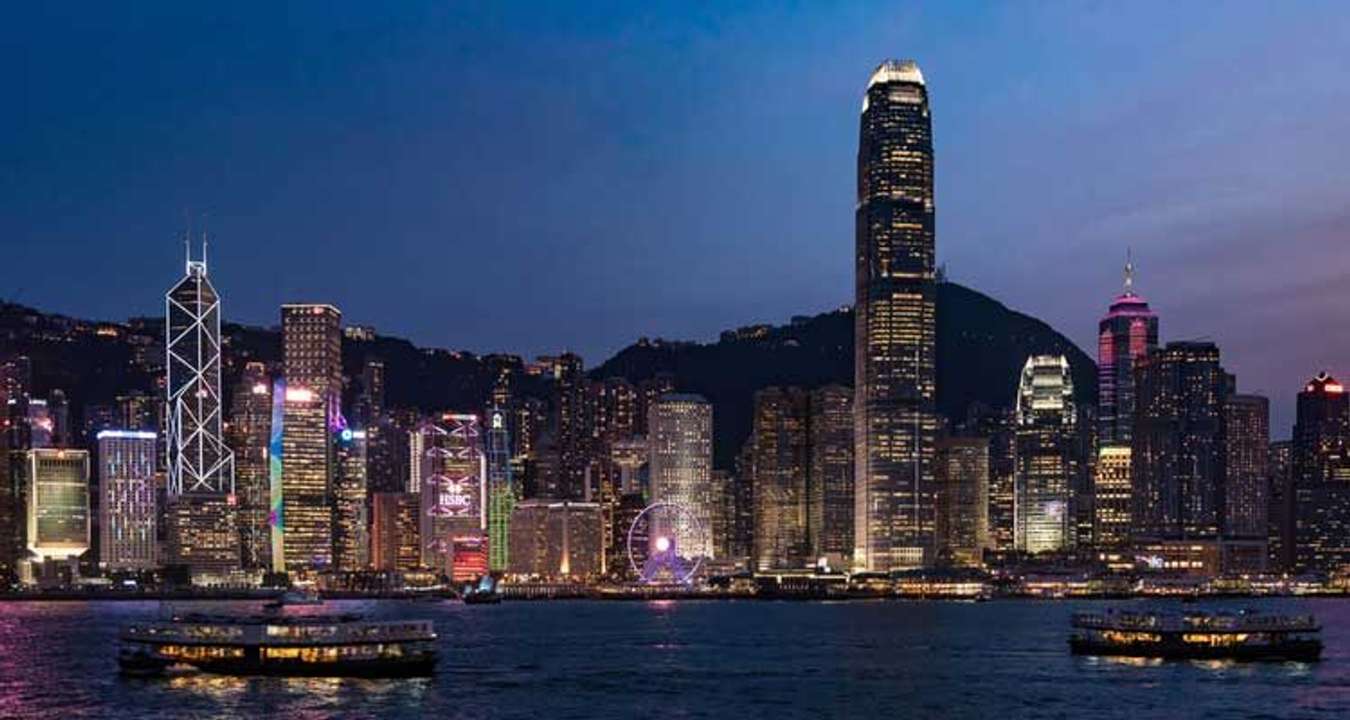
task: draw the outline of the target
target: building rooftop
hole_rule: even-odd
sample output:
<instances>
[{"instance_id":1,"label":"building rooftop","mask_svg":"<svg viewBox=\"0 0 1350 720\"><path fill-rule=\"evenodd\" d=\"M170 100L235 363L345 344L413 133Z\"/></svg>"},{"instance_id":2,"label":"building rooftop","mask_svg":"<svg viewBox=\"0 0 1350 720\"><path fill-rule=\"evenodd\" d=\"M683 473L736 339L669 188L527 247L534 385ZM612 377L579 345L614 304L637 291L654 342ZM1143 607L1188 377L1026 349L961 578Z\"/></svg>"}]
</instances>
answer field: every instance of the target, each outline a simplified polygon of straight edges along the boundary
<instances>
[{"instance_id":1,"label":"building rooftop","mask_svg":"<svg viewBox=\"0 0 1350 720\"><path fill-rule=\"evenodd\" d=\"M659 402L663 403L670 402L704 404L709 403L702 395L691 393L670 393L660 396Z\"/></svg>"},{"instance_id":2,"label":"building rooftop","mask_svg":"<svg viewBox=\"0 0 1350 720\"><path fill-rule=\"evenodd\" d=\"M1309 393L1322 392L1334 394L1338 394L1344 392L1344 386L1325 371L1322 371L1306 385L1305 392Z\"/></svg>"},{"instance_id":3,"label":"building rooftop","mask_svg":"<svg viewBox=\"0 0 1350 720\"><path fill-rule=\"evenodd\" d=\"M875 69L868 83L868 89L879 83L905 82L925 85L924 77L918 65L914 60L895 60L891 59L885 61Z\"/></svg>"}]
</instances>

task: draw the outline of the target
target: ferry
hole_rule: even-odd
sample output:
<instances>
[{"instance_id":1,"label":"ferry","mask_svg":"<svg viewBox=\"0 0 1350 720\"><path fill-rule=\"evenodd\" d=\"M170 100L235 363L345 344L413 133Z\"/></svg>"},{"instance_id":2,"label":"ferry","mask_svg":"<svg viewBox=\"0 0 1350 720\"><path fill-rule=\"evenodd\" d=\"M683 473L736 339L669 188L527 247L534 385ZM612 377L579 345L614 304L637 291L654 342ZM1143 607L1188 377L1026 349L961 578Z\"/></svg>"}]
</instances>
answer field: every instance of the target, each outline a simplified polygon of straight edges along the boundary
<instances>
[{"instance_id":1,"label":"ferry","mask_svg":"<svg viewBox=\"0 0 1350 720\"><path fill-rule=\"evenodd\" d=\"M368 621L357 615L265 616L218 616L191 614L160 621L129 624L122 629L119 665L124 673L134 675L158 675L178 668L218 674L345 677L407 677L433 674L437 661L436 632L430 620Z\"/></svg>"},{"instance_id":2,"label":"ferry","mask_svg":"<svg viewBox=\"0 0 1350 720\"><path fill-rule=\"evenodd\" d=\"M1300 661L1316 661L1321 657L1320 625L1312 615L1271 615L1250 611L1209 613L1205 612L1166 613L1110 610L1104 613L1075 613L1072 620L1073 631L1069 640L1071 653L1083 655L1143 657L1167 659L1210 659Z\"/></svg>"}]
</instances>

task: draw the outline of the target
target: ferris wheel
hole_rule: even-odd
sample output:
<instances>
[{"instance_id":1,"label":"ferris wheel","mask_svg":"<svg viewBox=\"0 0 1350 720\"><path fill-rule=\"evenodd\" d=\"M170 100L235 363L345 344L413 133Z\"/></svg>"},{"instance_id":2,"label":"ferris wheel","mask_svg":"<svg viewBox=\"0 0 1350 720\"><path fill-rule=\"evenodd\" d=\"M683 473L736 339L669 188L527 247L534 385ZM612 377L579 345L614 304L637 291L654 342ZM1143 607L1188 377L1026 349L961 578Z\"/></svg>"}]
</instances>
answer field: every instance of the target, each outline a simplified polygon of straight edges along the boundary
<instances>
[{"instance_id":1,"label":"ferris wheel","mask_svg":"<svg viewBox=\"0 0 1350 720\"><path fill-rule=\"evenodd\" d=\"M629 529L627 537L627 548L631 569L642 581L648 583L671 583L688 584L695 578L704 560L704 553L700 551L705 529L700 518L686 507L674 502L660 501L647 506L636 516Z\"/></svg>"}]
</instances>

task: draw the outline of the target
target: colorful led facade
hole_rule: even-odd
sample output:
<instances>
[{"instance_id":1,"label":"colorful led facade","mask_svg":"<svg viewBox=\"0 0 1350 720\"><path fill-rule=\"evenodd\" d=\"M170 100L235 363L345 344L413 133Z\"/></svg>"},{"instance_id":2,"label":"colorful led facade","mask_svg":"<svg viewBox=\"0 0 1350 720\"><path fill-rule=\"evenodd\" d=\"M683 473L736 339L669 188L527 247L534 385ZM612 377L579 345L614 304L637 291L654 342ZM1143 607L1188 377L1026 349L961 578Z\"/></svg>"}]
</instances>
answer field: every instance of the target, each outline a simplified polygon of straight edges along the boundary
<instances>
[{"instance_id":1,"label":"colorful led facade","mask_svg":"<svg viewBox=\"0 0 1350 720\"><path fill-rule=\"evenodd\" d=\"M1077 413L1070 367L1064 355L1029 357L1024 365L1018 391L1016 409L1015 472L1015 544L1017 550L1027 553L1056 552L1072 547L1071 483L1079 470L1076 437Z\"/></svg>"},{"instance_id":2,"label":"colorful led facade","mask_svg":"<svg viewBox=\"0 0 1350 720\"><path fill-rule=\"evenodd\" d=\"M268 451L268 507L267 522L270 541L270 563L272 572L283 572L285 568L285 499L283 473L284 433L286 398L286 387L284 378L278 378L273 382L271 396L271 418Z\"/></svg>"},{"instance_id":3,"label":"colorful led facade","mask_svg":"<svg viewBox=\"0 0 1350 720\"><path fill-rule=\"evenodd\" d=\"M415 458L421 502L420 532L422 545L422 565L449 577L453 575L453 551L455 539L483 537L487 529L487 503L486 472L481 425L477 415L448 413L420 424L413 446L420 453Z\"/></svg>"},{"instance_id":4,"label":"colorful led facade","mask_svg":"<svg viewBox=\"0 0 1350 720\"><path fill-rule=\"evenodd\" d=\"M506 413L501 407L493 407L488 414L487 445L487 489L489 498L488 517L489 540L488 544L489 568L494 573L506 572L510 561L510 522L516 499L516 490L512 482L510 438Z\"/></svg>"},{"instance_id":5,"label":"colorful led facade","mask_svg":"<svg viewBox=\"0 0 1350 720\"><path fill-rule=\"evenodd\" d=\"M158 566L158 512L155 483L157 434L149 431L105 430L97 433L100 501L99 512L99 563L107 570L152 570Z\"/></svg>"},{"instance_id":6,"label":"colorful led facade","mask_svg":"<svg viewBox=\"0 0 1350 720\"><path fill-rule=\"evenodd\" d=\"M876 571L921 566L933 560L935 523L933 460L938 419L936 413L936 310L934 164L928 97L923 75L914 61L886 61L873 72L866 89L860 121L856 223L855 374L855 419L856 467L854 567Z\"/></svg>"},{"instance_id":7,"label":"colorful led facade","mask_svg":"<svg viewBox=\"0 0 1350 720\"><path fill-rule=\"evenodd\" d=\"M1099 323L1098 369L1099 393L1098 416L1099 440L1102 445L1129 445L1133 434L1133 418L1135 406L1135 386L1134 373L1136 364L1158 346L1159 322L1146 301L1134 292L1134 267L1132 261L1127 261L1123 293L1113 300L1107 313Z\"/></svg>"}]
</instances>

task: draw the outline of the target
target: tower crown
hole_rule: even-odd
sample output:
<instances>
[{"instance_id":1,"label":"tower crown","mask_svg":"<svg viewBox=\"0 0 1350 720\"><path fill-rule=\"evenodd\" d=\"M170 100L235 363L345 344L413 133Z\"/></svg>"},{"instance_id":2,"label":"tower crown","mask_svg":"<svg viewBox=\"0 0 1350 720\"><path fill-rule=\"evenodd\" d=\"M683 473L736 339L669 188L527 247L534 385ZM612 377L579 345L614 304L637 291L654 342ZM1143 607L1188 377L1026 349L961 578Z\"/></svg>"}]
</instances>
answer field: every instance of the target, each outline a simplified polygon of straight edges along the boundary
<instances>
[{"instance_id":1,"label":"tower crown","mask_svg":"<svg viewBox=\"0 0 1350 720\"><path fill-rule=\"evenodd\" d=\"M868 88L880 83L901 82L906 82L925 85L924 77L917 63L911 59L899 60L890 59L885 61L875 69L868 82Z\"/></svg>"},{"instance_id":2,"label":"tower crown","mask_svg":"<svg viewBox=\"0 0 1350 720\"><path fill-rule=\"evenodd\" d=\"M1305 393L1340 394L1346 391L1344 386L1326 372L1322 371L1305 386Z\"/></svg>"}]
</instances>

